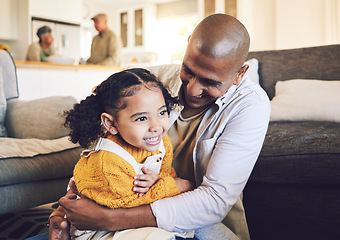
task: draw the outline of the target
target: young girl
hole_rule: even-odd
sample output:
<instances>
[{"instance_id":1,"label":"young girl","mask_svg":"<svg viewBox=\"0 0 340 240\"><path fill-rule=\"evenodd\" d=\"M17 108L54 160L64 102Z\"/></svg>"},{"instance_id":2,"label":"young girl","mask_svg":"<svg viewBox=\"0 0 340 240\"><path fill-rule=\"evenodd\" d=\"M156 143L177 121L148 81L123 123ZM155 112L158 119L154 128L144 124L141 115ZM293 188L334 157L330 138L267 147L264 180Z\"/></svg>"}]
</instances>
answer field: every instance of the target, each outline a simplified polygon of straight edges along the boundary
<instances>
[{"instance_id":1,"label":"young girl","mask_svg":"<svg viewBox=\"0 0 340 240\"><path fill-rule=\"evenodd\" d=\"M71 129L70 136L73 143L79 143L82 147L87 148L97 140L96 149L84 151L74 170L74 178L77 189L80 194L110 208L128 208L150 203L162 198L173 196L192 189L192 185L184 180L176 178L176 174L171 165L172 161L172 148L170 140L166 133L169 127L169 120L168 115L177 100L172 98L163 85L148 70L136 68L123 71L112 75L105 81L95 88L92 95L83 100L67 113L65 125ZM112 239L114 233L99 231L81 231L73 229L70 237L80 239ZM164 231L160 229L154 228L155 231Z\"/></svg>"}]
</instances>

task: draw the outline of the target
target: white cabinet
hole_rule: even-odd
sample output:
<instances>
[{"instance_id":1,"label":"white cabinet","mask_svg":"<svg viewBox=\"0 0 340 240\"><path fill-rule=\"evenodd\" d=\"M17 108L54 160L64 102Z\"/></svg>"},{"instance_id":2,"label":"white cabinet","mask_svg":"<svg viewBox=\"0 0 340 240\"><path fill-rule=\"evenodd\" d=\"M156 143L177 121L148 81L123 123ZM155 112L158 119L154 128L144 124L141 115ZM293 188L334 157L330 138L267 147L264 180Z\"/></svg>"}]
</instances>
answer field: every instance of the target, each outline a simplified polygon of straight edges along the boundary
<instances>
[{"instance_id":1,"label":"white cabinet","mask_svg":"<svg viewBox=\"0 0 340 240\"><path fill-rule=\"evenodd\" d=\"M122 38L123 45L122 58L122 66L129 66L133 63L142 63L151 62L157 59L157 56L155 56L156 48L154 41L156 32L154 30L157 22L156 19L156 5L151 3L145 3L143 4L135 5L124 8L119 8L117 16L117 22L119 23L117 27Z\"/></svg>"},{"instance_id":2,"label":"white cabinet","mask_svg":"<svg viewBox=\"0 0 340 240\"><path fill-rule=\"evenodd\" d=\"M71 0L73 1L65 0L29 0L29 11L31 16L49 19L61 21L66 22L77 23L81 23L82 19L82 0Z\"/></svg>"},{"instance_id":3,"label":"white cabinet","mask_svg":"<svg viewBox=\"0 0 340 240\"><path fill-rule=\"evenodd\" d=\"M17 5L17 1L15 0L1 0L0 15L0 39L10 40L17 39L18 36L17 31L17 9L16 11Z\"/></svg>"}]
</instances>

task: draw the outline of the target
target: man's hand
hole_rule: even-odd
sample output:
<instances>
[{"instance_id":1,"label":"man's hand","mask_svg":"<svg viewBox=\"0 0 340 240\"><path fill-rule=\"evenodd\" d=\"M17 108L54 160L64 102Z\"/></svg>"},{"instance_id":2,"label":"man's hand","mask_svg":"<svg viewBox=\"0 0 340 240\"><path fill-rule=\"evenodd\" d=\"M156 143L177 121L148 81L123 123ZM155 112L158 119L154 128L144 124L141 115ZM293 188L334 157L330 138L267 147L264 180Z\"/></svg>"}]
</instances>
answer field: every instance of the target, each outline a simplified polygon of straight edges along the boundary
<instances>
[{"instance_id":1,"label":"man's hand","mask_svg":"<svg viewBox=\"0 0 340 240\"><path fill-rule=\"evenodd\" d=\"M145 205L133 208L125 209L110 209L103 206L99 205L87 198L82 196L78 199L76 199L79 194L76 188L74 181L70 181L69 185L70 187L70 192L59 200L60 207L61 207L66 215L68 222L80 230L94 230L115 231L133 228L150 226L157 227L156 220L152 213L150 205ZM67 233L69 233L68 229Z\"/></svg>"},{"instance_id":2,"label":"man's hand","mask_svg":"<svg viewBox=\"0 0 340 240\"><path fill-rule=\"evenodd\" d=\"M68 221L78 229L81 230L110 230L110 228L105 220L106 212L110 210L105 207L101 206L90 200L84 197L76 199L76 195L67 195L59 200L59 204L63 207Z\"/></svg>"},{"instance_id":3,"label":"man's hand","mask_svg":"<svg viewBox=\"0 0 340 240\"><path fill-rule=\"evenodd\" d=\"M70 239L69 230L70 225L68 223L65 219L59 216L55 216L51 218L50 217L49 236L49 240L68 240Z\"/></svg>"},{"instance_id":4,"label":"man's hand","mask_svg":"<svg viewBox=\"0 0 340 240\"><path fill-rule=\"evenodd\" d=\"M59 199L59 204L63 207L69 222L79 230L95 230L114 231L147 226L151 226L155 227L157 226L155 218L152 213L151 209L149 205L145 205L133 208L125 209L120 208L118 209L110 209L97 204L94 202L84 197L77 199L72 199L70 194Z\"/></svg>"},{"instance_id":5,"label":"man's hand","mask_svg":"<svg viewBox=\"0 0 340 240\"><path fill-rule=\"evenodd\" d=\"M59 203L66 215L68 221L78 229L81 230L110 230L105 225L105 221L101 221L104 216L99 214L109 209L99 205L83 196L79 193L76 187L74 180L70 180L69 184L70 190L66 196L62 197L59 201Z\"/></svg>"},{"instance_id":6,"label":"man's hand","mask_svg":"<svg viewBox=\"0 0 340 240\"><path fill-rule=\"evenodd\" d=\"M139 197L143 196L155 183L157 183L160 178L159 178L157 174L150 170L145 167L143 167L142 170L144 174L142 175L137 175L133 178L135 179L134 184L133 191L137 193L139 193Z\"/></svg>"}]
</instances>

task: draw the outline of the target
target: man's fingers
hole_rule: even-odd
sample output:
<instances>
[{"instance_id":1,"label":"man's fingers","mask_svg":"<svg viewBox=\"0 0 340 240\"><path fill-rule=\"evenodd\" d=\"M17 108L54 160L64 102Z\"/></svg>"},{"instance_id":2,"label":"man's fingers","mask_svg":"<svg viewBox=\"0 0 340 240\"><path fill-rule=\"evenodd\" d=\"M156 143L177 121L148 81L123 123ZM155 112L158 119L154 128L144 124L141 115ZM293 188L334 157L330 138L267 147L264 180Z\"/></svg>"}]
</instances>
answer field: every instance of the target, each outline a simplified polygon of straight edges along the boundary
<instances>
[{"instance_id":1,"label":"man's fingers","mask_svg":"<svg viewBox=\"0 0 340 240\"><path fill-rule=\"evenodd\" d=\"M69 194L65 196L65 198L70 199L77 199L78 196L75 194Z\"/></svg>"},{"instance_id":2,"label":"man's fingers","mask_svg":"<svg viewBox=\"0 0 340 240\"><path fill-rule=\"evenodd\" d=\"M79 193L74 180L72 180L69 182L69 186L72 192L77 195L80 196L81 196L80 193Z\"/></svg>"},{"instance_id":3,"label":"man's fingers","mask_svg":"<svg viewBox=\"0 0 340 240\"><path fill-rule=\"evenodd\" d=\"M50 222L51 222L49 229L49 239L51 240L70 239L69 232L69 228L70 226L67 220L63 219L60 217L53 217Z\"/></svg>"},{"instance_id":4,"label":"man's fingers","mask_svg":"<svg viewBox=\"0 0 340 240\"><path fill-rule=\"evenodd\" d=\"M65 210L67 211L69 209L68 207L68 203L71 201L75 201L77 199L77 195L75 194L69 194L59 199L58 204L59 202L59 206L60 204L64 209Z\"/></svg>"},{"instance_id":5,"label":"man's fingers","mask_svg":"<svg viewBox=\"0 0 340 240\"><path fill-rule=\"evenodd\" d=\"M62 223L61 221L60 228L62 229L66 229L68 227L68 223L65 219Z\"/></svg>"}]
</instances>

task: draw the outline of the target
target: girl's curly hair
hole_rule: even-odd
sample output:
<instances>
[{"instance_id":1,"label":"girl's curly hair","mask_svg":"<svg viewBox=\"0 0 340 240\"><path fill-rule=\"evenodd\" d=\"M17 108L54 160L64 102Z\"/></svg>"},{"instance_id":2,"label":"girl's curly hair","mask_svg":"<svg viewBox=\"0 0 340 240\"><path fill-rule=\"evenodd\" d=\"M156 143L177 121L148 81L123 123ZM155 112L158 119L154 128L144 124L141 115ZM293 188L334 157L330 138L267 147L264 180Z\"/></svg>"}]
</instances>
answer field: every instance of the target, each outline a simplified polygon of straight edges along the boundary
<instances>
[{"instance_id":1,"label":"girl's curly hair","mask_svg":"<svg viewBox=\"0 0 340 240\"><path fill-rule=\"evenodd\" d=\"M126 107L125 100L122 98L133 95L139 91L142 86L152 89L155 87L161 90L164 97L168 113L178 102L177 98L172 97L162 83L156 79L156 77L147 70L142 68L132 68L113 74L106 80L96 87L94 88L93 93L84 100L77 104L75 104L73 109L65 112L66 119L64 125L70 129L70 140L74 143L79 143L82 147L87 148L104 132L104 130L101 125L101 114L107 109L112 109L115 114ZM149 83L155 83L151 88Z\"/></svg>"}]
</instances>

